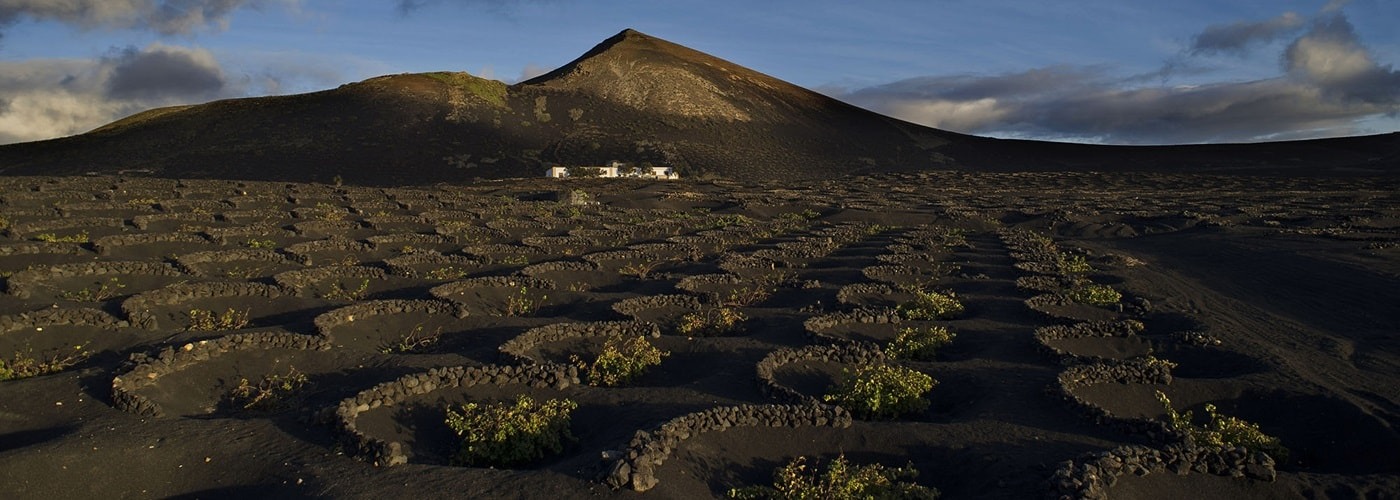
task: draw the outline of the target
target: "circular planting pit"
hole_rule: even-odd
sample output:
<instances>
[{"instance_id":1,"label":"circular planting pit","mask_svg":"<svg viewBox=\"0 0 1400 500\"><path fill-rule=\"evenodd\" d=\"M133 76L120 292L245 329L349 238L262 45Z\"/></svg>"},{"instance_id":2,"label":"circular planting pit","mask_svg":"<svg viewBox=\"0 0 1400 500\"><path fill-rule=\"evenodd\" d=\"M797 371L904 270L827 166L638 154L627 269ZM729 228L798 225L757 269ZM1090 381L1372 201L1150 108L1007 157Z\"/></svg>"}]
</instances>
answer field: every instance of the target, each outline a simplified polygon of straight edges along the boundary
<instances>
[{"instance_id":1,"label":"circular planting pit","mask_svg":"<svg viewBox=\"0 0 1400 500\"><path fill-rule=\"evenodd\" d=\"M1153 343L1140 337L1134 337L1080 338L1066 338L1049 340L1045 341L1045 345L1057 352L1080 359L1089 360L1114 359L1122 360L1153 354Z\"/></svg>"},{"instance_id":2,"label":"circular planting pit","mask_svg":"<svg viewBox=\"0 0 1400 500\"><path fill-rule=\"evenodd\" d=\"M454 337L468 336L475 326L454 304L437 300L370 300L325 312L314 319L317 331L337 346L364 352L376 352L386 354L408 354L417 351L431 351L431 347ZM477 350L496 349L495 344Z\"/></svg>"},{"instance_id":3,"label":"circular planting pit","mask_svg":"<svg viewBox=\"0 0 1400 500\"><path fill-rule=\"evenodd\" d=\"M671 295L648 295L624 299L613 304L612 308L615 312L628 316L637 321L668 325L673 324L686 314L701 309L702 305L700 299L694 296L673 294Z\"/></svg>"},{"instance_id":4,"label":"circular planting pit","mask_svg":"<svg viewBox=\"0 0 1400 500\"><path fill-rule=\"evenodd\" d=\"M132 261L113 261L109 262L88 262L40 267L18 272L11 276L7 282L9 294L22 298L47 301L103 302L158 288L188 279L188 276L169 264Z\"/></svg>"},{"instance_id":5,"label":"circular planting pit","mask_svg":"<svg viewBox=\"0 0 1400 500\"><path fill-rule=\"evenodd\" d=\"M298 413L314 407L311 402L326 404L325 394L334 395L344 390L336 382L342 361L319 351L254 345L216 350L194 349L195 344L187 344L190 356L170 356L174 363L167 368L141 367L114 382L114 391L120 390L133 412L168 416L245 418L280 413ZM176 348L177 353L187 348Z\"/></svg>"},{"instance_id":6,"label":"circular planting pit","mask_svg":"<svg viewBox=\"0 0 1400 500\"><path fill-rule=\"evenodd\" d=\"M1203 346L1180 343L1168 343L1158 349L1157 355L1175 362L1179 365L1172 371L1175 377L1195 379L1225 379L1244 376L1268 371L1272 369L1271 365L1258 357L1218 346Z\"/></svg>"},{"instance_id":7,"label":"circular planting pit","mask_svg":"<svg viewBox=\"0 0 1400 500\"><path fill-rule=\"evenodd\" d=\"M144 234L126 234L101 237L93 241L93 247L104 257L116 260L158 259L170 255L184 254L208 249L212 247L211 242L201 234L189 233L146 233Z\"/></svg>"},{"instance_id":8,"label":"circular planting pit","mask_svg":"<svg viewBox=\"0 0 1400 500\"><path fill-rule=\"evenodd\" d=\"M278 273L303 268L301 264L289 260L281 254L271 249L234 249L190 253L175 257L178 265L192 275L208 278L223 279L259 279L273 276Z\"/></svg>"},{"instance_id":9,"label":"circular planting pit","mask_svg":"<svg viewBox=\"0 0 1400 500\"><path fill-rule=\"evenodd\" d=\"M1047 316L1054 319L1077 321L1108 321L1118 319L1122 313L1116 308L1112 309L1105 306L1097 306L1079 303L1062 294L1041 294L1025 300L1026 306Z\"/></svg>"}]
</instances>

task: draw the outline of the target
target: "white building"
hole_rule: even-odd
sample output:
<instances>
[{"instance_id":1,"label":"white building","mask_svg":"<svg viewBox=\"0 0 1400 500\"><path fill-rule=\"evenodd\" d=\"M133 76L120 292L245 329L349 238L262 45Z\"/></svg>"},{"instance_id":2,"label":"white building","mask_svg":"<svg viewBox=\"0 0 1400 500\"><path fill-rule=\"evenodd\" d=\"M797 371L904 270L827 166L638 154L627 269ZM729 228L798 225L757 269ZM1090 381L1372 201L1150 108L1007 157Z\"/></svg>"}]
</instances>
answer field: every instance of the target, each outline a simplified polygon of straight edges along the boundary
<instances>
[{"instance_id":1,"label":"white building","mask_svg":"<svg viewBox=\"0 0 1400 500\"><path fill-rule=\"evenodd\" d=\"M672 166L650 166L650 172L642 171L629 167L626 163L614 161L605 166L595 167L588 167L600 170L604 178L632 177L670 180L679 178ZM546 170L545 176L553 178L564 178L569 177L568 167L555 165Z\"/></svg>"}]
</instances>

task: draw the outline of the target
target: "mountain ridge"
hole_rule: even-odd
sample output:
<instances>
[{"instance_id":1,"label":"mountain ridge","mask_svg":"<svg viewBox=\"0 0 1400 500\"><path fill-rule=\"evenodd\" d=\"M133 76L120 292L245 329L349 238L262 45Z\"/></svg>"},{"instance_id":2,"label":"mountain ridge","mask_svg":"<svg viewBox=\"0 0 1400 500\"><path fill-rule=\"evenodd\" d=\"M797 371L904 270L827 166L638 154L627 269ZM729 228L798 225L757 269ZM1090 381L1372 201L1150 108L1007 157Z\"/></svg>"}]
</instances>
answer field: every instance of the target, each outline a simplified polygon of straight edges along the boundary
<instances>
[{"instance_id":1,"label":"mountain ridge","mask_svg":"<svg viewBox=\"0 0 1400 500\"><path fill-rule=\"evenodd\" d=\"M1400 157L1400 134L1258 145L1148 146L1098 146L975 137L918 125L868 111L725 60L627 28L572 61L538 77L511 85L458 72L386 75L306 94L233 99L144 111L76 136L0 147L0 175L63 175L143 170L164 177L236 178L391 185L461 182L472 179L539 176L549 164L598 164L612 160L670 164L687 176L710 174L742 179L832 178L846 175L931 169L1000 170L1109 170L1142 169L1237 173L1257 172L1318 175L1396 172Z\"/></svg>"}]
</instances>

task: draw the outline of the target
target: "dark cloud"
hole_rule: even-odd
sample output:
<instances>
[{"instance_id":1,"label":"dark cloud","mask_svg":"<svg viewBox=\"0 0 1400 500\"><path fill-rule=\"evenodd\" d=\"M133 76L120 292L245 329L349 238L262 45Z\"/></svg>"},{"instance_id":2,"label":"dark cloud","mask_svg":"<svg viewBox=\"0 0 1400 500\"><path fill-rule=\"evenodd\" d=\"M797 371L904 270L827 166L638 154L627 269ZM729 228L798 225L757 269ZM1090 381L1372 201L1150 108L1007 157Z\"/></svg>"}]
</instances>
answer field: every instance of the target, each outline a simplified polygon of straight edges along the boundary
<instances>
[{"instance_id":1,"label":"dark cloud","mask_svg":"<svg viewBox=\"0 0 1400 500\"><path fill-rule=\"evenodd\" d=\"M258 8L270 3L296 4L298 0L5 0L0 2L0 27L25 19L60 22L86 29L106 28L111 29L134 29L149 30L165 35L188 34L205 27L225 30L231 12L244 7Z\"/></svg>"},{"instance_id":2,"label":"dark cloud","mask_svg":"<svg viewBox=\"0 0 1400 500\"><path fill-rule=\"evenodd\" d=\"M225 81L218 63L206 53L164 46L154 46L142 51L133 47L123 50L120 55L106 60L111 66L110 76L106 82L106 92L109 97L117 99L184 98L202 98L216 95L225 87Z\"/></svg>"},{"instance_id":3,"label":"dark cloud","mask_svg":"<svg viewBox=\"0 0 1400 500\"><path fill-rule=\"evenodd\" d=\"M1304 25L1304 17L1292 12L1287 12L1273 19L1260 22L1244 22L1222 25L1213 25L1206 28L1194 38L1190 52L1194 54L1225 53L1243 54L1251 44L1271 41L1293 33Z\"/></svg>"},{"instance_id":4,"label":"dark cloud","mask_svg":"<svg viewBox=\"0 0 1400 500\"><path fill-rule=\"evenodd\" d=\"M1152 85L1149 77L1168 78L1183 62L1178 58L1167 62L1170 67L1150 75L1115 77L1108 68L1057 66L1000 75L966 75L916 78L839 94L843 100L906 120L961 132L1002 136L1133 144L1255 141L1356 134L1363 119L1400 113L1400 72L1376 62L1340 10L1341 2L1333 2L1294 39L1281 56L1282 75L1261 80L1200 85ZM1279 30L1294 23L1282 16L1271 21L1231 25L1240 29L1206 29L1213 37L1197 37L1197 46L1217 51L1233 50L1278 34L1267 30L1247 27L1272 26Z\"/></svg>"},{"instance_id":5,"label":"dark cloud","mask_svg":"<svg viewBox=\"0 0 1400 500\"><path fill-rule=\"evenodd\" d=\"M22 61L0 61L0 92L5 106L0 106L0 144L45 139L84 132L131 114L157 107L205 102L214 99L278 93L287 86L321 88L341 81L340 69L343 61L308 60L295 55L279 54L243 62L244 71L231 73L208 50L159 44L139 49L131 48L115 50L105 57L89 59L42 59Z\"/></svg>"}]
</instances>

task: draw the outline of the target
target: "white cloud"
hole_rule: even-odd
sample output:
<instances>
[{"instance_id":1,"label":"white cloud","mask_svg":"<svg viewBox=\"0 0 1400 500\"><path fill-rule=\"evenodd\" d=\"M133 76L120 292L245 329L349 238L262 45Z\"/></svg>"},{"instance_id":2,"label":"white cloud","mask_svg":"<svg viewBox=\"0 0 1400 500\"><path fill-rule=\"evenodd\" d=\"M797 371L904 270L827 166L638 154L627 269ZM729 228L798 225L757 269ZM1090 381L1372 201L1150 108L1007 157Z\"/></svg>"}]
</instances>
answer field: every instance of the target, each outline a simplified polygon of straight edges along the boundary
<instances>
[{"instance_id":1,"label":"white cloud","mask_svg":"<svg viewBox=\"0 0 1400 500\"><path fill-rule=\"evenodd\" d=\"M901 99L885 102L882 107L889 115L908 121L925 124L934 127L955 130L975 130L1003 121L1014 112L1013 106L1002 105L997 98L984 98L964 101L940 99L917 100Z\"/></svg>"},{"instance_id":2,"label":"white cloud","mask_svg":"<svg viewBox=\"0 0 1400 500\"><path fill-rule=\"evenodd\" d=\"M1150 79L1139 76L1115 77L1108 68L1055 66L999 75L964 75L915 78L845 93L838 97L873 110L922 124L967 133L1017 137L1138 144L1253 141L1357 134L1377 117L1400 115L1400 71L1378 64L1339 9L1319 14L1282 54L1283 71L1277 76L1255 81L1184 85L1150 84ZM1293 29L1301 21L1287 14L1269 21L1209 27L1196 38L1198 52L1233 50ZM1181 60L1173 59L1156 76L1170 76Z\"/></svg>"}]
</instances>

